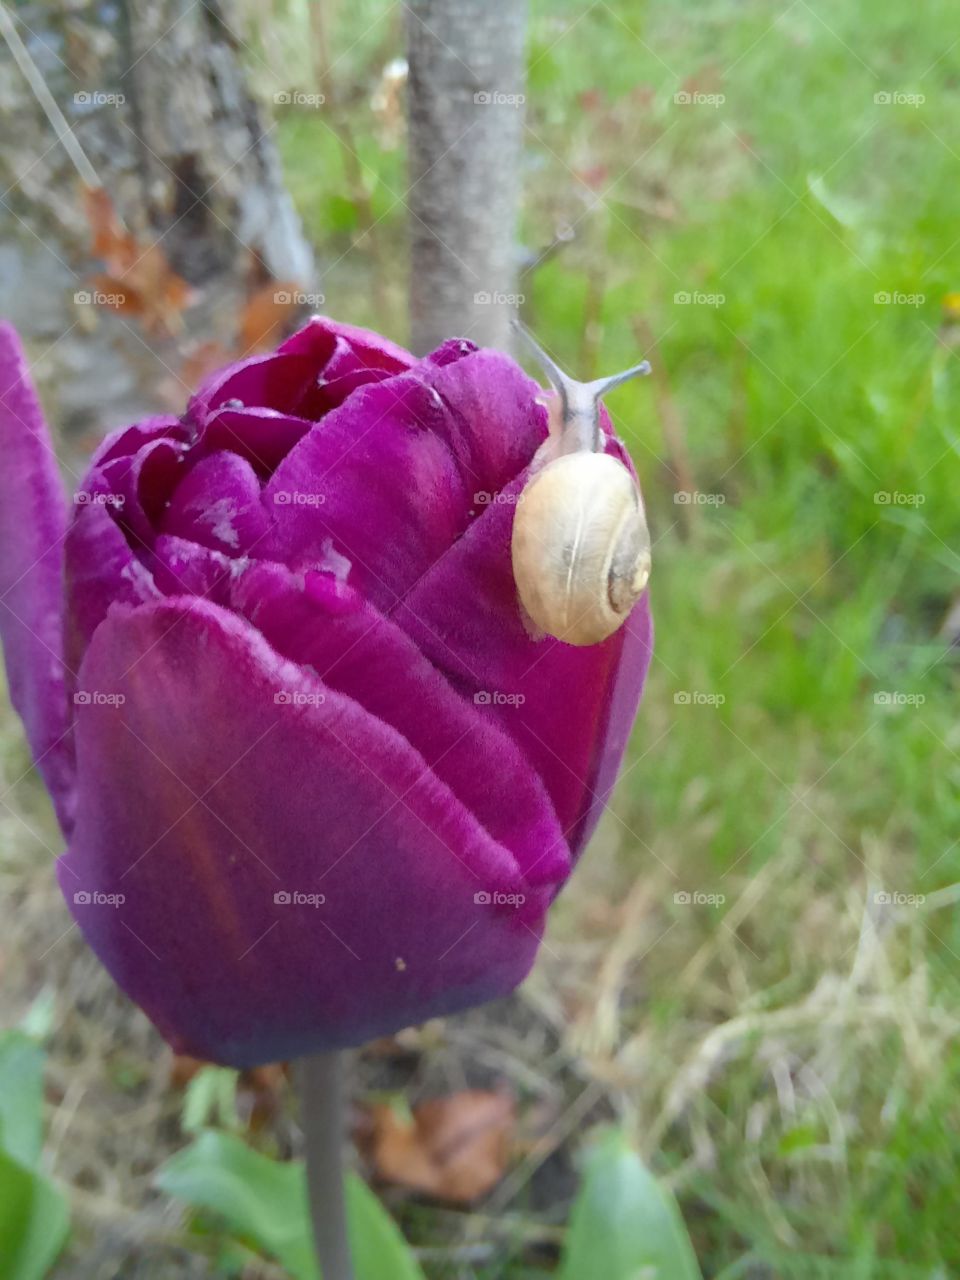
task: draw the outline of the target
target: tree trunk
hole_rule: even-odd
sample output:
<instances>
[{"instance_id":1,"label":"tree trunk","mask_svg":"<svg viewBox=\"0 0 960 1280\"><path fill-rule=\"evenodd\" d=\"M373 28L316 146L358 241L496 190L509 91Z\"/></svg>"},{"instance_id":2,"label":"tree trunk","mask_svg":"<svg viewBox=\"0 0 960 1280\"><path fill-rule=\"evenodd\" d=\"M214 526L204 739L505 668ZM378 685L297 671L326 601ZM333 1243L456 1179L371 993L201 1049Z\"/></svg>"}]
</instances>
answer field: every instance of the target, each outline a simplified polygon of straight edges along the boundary
<instances>
[{"instance_id":1,"label":"tree trunk","mask_svg":"<svg viewBox=\"0 0 960 1280\"><path fill-rule=\"evenodd\" d=\"M209 270L229 265L241 245L256 252L274 278L311 284L314 271L313 259L283 181L276 147L257 105L248 92L239 58L239 19L230 0L123 0L127 69L120 84L131 105L131 125L144 183L145 203L155 230L165 232L168 257L187 279L195 280Z\"/></svg>"},{"instance_id":2,"label":"tree trunk","mask_svg":"<svg viewBox=\"0 0 960 1280\"><path fill-rule=\"evenodd\" d=\"M50 6L8 10L44 84L66 117L70 133L129 226L142 238L158 240L175 269L193 284L234 268L246 250L256 254L275 278L312 284L314 259L284 185L271 127L247 89L240 56L242 35L233 0L120 0L111 14L60 0ZM62 141L53 146L54 128L0 39L0 99L18 123L0 145L0 176L15 213L28 219L44 204L68 232L84 225L80 202L73 198L77 173Z\"/></svg>"},{"instance_id":3,"label":"tree trunk","mask_svg":"<svg viewBox=\"0 0 960 1280\"><path fill-rule=\"evenodd\" d=\"M2 0L8 23L0 23L0 105L13 126L0 132L0 200L7 234L0 248L0 314L14 322L38 356L33 371L52 417L82 454L104 429L182 404L198 376L188 364L198 346L233 351L240 341L237 324L249 295L268 275L312 291L314 260L284 185L271 126L246 87L242 40L246 38L230 0L120 0L106 5L57 0L12 5ZM195 289L175 336L144 328L140 315L80 304L104 268L82 198L80 179L88 186L101 186L141 248L158 245L166 262Z\"/></svg>"},{"instance_id":4,"label":"tree trunk","mask_svg":"<svg viewBox=\"0 0 960 1280\"><path fill-rule=\"evenodd\" d=\"M408 199L412 236L410 306L412 347L423 354L450 336L468 336L480 344L504 348L509 345L509 318L519 302L514 289L518 262L516 227L520 192L526 0L411 0L407 7L409 62L410 188Z\"/></svg>"}]
</instances>

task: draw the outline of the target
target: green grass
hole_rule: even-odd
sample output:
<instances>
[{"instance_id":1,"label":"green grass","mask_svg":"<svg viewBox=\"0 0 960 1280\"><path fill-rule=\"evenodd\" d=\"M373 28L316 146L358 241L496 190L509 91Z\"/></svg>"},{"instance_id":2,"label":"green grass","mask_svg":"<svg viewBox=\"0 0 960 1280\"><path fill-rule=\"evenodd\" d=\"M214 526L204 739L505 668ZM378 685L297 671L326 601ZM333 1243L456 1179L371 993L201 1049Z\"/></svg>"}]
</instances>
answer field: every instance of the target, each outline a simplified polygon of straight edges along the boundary
<instances>
[{"instance_id":1,"label":"green grass","mask_svg":"<svg viewBox=\"0 0 960 1280\"><path fill-rule=\"evenodd\" d=\"M528 322L568 368L586 378L633 362L641 332L654 334L662 377L618 390L610 408L638 463L657 541L653 588L658 650L618 806L555 923L553 953L538 973L583 1001L570 1041L613 1090L653 1163L673 1176L707 1277L940 1277L960 1271L955 1206L959 1056L956 1046L960 926L948 887L960 881L960 731L957 670L937 632L956 593L960 558L959 322L950 323L942 302L960 286L954 245L960 225L960 53L947 0L906 8L896 0L776 3L533 2L523 242L536 258L566 222L576 237L522 276ZM378 150L368 97L354 86L347 113L378 222L369 236L356 236L338 143L325 124L301 119L283 125L287 164L306 213L333 265L329 290L377 275L393 290L395 331L402 335L403 152ZM627 958L591 1017L610 937L584 951L585 904L618 899L647 884L648 903L620 929ZM702 505L677 504L677 446L662 431L663 403L671 407ZM927 896L920 908L880 909L871 899L879 891ZM723 893L721 907L676 905L674 892ZM372 319L371 289L354 298L351 319ZM720 105L675 103L679 92L724 96ZM723 295L717 305L677 303L675 294ZM922 104L874 101L880 93L925 95ZM923 295L917 304L875 302L875 294ZM317 144L328 158L322 173L306 159Z\"/></svg>"},{"instance_id":2,"label":"green grass","mask_svg":"<svg viewBox=\"0 0 960 1280\"><path fill-rule=\"evenodd\" d=\"M575 157L606 168L612 188L605 210L583 219L581 241L530 279L532 323L574 368L583 351L581 314L590 296L602 338L597 366L613 369L632 358L638 314L654 333L698 489L725 501L695 509L678 507L652 385L624 388L614 401L616 421L634 449L659 537L653 587L659 646L620 813L673 872L666 872L619 830L621 874L663 882L658 915L670 934L638 957L631 983L644 993L622 1007L617 1062L637 1037L637 1135L673 1170L706 1274L792 1277L931 1276L960 1268L952 1204L959 1159L947 1138L960 1060L942 1030L956 1021L960 932L949 895L931 896L960 880L957 675L935 633L956 591L960 541L957 368L940 304L957 285L952 249L960 212L957 59L945 37L947 8L936 4L906 15L898 5L797 3L778 20L776 5L617 5L590 11L573 38L553 43L557 6L537 29L531 123L550 151L535 176L527 227L549 207L552 183L576 205ZM728 1045L658 1129L655 1118L685 1059L745 1009L756 1010L756 1029ZM927 895L927 905L863 924L862 901L878 890ZM674 889L726 894L722 908L670 907ZM722 105L675 105L672 94L700 82ZM876 92L924 93L923 105L874 103ZM679 690L722 696L722 705L676 705ZM724 295L721 306L675 304L679 292ZM650 83L653 99L643 110L626 107L634 83ZM921 305L876 305L879 292L925 295ZM922 696L921 705L878 706L876 693ZM577 116L578 94L600 87L603 101ZM915 504L877 503L877 492L920 495ZM678 984L698 947L710 960ZM670 217L643 210L667 197Z\"/></svg>"}]
</instances>

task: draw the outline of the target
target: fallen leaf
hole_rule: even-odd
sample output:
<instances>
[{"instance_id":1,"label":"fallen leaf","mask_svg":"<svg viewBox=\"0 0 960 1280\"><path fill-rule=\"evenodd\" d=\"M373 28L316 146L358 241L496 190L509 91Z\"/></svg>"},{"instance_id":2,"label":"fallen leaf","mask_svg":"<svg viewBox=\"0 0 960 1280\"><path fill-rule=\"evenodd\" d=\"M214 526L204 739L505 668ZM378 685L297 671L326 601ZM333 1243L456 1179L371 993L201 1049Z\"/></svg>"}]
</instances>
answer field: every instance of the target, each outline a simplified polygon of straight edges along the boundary
<instances>
[{"instance_id":1,"label":"fallen leaf","mask_svg":"<svg viewBox=\"0 0 960 1280\"><path fill-rule=\"evenodd\" d=\"M368 1148L378 1178L450 1203L467 1205L486 1194L502 1178L510 1158L517 1121L513 1099L505 1093L476 1090L468 1090L422 1103L406 1116L389 1104L378 1104L369 1112Z\"/></svg>"},{"instance_id":2,"label":"fallen leaf","mask_svg":"<svg viewBox=\"0 0 960 1280\"><path fill-rule=\"evenodd\" d=\"M121 222L106 189L83 187L84 206L91 232L91 253L102 260L105 270L94 278L95 300L101 306L139 316L148 332L172 335L180 330L182 312L196 294L190 285L172 269L161 245L156 242L143 245Z\"/></svg>"},{"instance_id":3,"label":"fallen leaf","mask_svg":"<svg viewBox=\"0 0 960 1280\"><path fill-rule=\"evenodd\" d=\"M120 221L108 192L103 187L93 188L83 186L84 209L92 232L91 253L104 261L108 273L114 274L123 270L136 255L137 242Z\"/></svg>"}]
</instances>

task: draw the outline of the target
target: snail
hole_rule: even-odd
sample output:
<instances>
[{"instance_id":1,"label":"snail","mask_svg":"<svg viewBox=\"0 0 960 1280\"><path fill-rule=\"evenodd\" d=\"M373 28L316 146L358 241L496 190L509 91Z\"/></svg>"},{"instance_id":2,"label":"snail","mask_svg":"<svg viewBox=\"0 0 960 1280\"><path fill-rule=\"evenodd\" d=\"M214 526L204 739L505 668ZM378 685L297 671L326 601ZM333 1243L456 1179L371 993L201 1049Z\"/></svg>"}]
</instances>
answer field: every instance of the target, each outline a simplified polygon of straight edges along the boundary
<instances>
[{"instance_id":1,"label":"snail","mask_svg":"<svg viewBox=\"0 0 960 1280\"><path fill-rule=\"evenodd\" d=\"M613 376L581 384L563 373L524 327L514 321L514 325L540 361L558 397L549 407L551 433L535 458L532 473L517 503L512 530L512 567L520 601L533 623L547 634L572 645L585 646L602 642L620 627L647 585L651 563L651 545L638 486L622 462L604 452L606 438L600 428L599 405L602 395L629 379L651 371L647 361Z\"/></svg>"}]
</instances>

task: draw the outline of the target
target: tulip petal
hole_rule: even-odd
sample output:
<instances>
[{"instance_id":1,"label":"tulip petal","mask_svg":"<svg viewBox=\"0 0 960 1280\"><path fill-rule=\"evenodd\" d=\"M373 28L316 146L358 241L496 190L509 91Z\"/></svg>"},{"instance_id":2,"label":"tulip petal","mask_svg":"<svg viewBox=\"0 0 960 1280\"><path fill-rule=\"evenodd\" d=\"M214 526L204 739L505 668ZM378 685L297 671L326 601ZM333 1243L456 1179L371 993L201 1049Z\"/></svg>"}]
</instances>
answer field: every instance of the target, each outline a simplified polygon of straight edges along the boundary
<instances>
[{"instance_id":1,"label":"tulip petal","mask_svg":"<svg viewBox=\"0 0 960 1280\"><path fill-rule=\"evenodd\" d=\"M78 709L79 806L73 841L59 869L62 887L89 942L123 989L141 1005L178 1051L240 1067L353 1044L505 994L523 978L535 955L549 893L526 884L511 854L488 835L402 737L355 703L282 658L244 621L206 601L192 599L112 611L93 638L82 672L84 685L102 694Z\"/></svg>"},{"instance_id":2,"label":"tulip petal","mask_svg":"<svg viewBox=\"0 0 960 1280\"><path fill-rule=\"evenodd\" d=\"M33 757L52 797L63 831L71 824L74 782L63 665L62 612L63 540L66 528L66 501L48 431L19 340L11 327L0 323L0 450L4 460L5 490L0 509L0 626L11 702L23 720Z\"/></svg>"},{"instance_id":3,"label":"tulip petal","mask_svg":"<svg viewBox=\"0 0 960 1280\"><path fill-rule=\"evenodd\" d=\"M414 358L401 348L371 331L336 323L321 317L315 317L281 345L276 353L255 356L220 371L211 377L191 400L187 416L202 426L212 412L231 401L239 402L235 407L259 406L294 416L305 416L303 406L320 381L367 369L399 373L412 366Z\"/></svg>"},{"instance_id":4,"label":"tulip petal","mask_svg":"<svg viewBox=\"0 0 960 1280\"><path fill-rule=\"evenodd\" d=\"M261 501L261 485L250 463L234 453L220 452L201 459L186 474L170 500L160 522L161 532L197 542L201 546L235 556L244 555L255 549L258 555L268 555L265 539L269 532L270 524Z\"/></svg>"},{"instance_id":5,"label":"tulip petal","mask_svg":"<svg viewBox=\"0 0 960 1280\"><path fill-rule=\"evenodd\" d=\"M136 547L147 549L152 545L159 520L184 473L183 468L189 447L182 440L160 437L144 444L134 454L115 458L88 473L82 493L89 499L108 494L113 498L109 505L118 523Z\"/></svg>"},{"instance_id":6,"label":"tulip petal","mask_svg":"<svg viewBox=\"0 0 960 1280\"><path fill-rule=\"evenodd\" d=\"M186 444L189 435L178 418L168 415L155 415L129 427L117 429L106 436L92 455L88 471L97 471L105 464L121 457L129 457L137 453L143 446L161 438L170 438Z\"/></svg>"},{"instance_id":7,"label":"tulip petal","mask_svg":"<svg viewBox=\"0 0 960 1280\"><path fill-rule=\"evenodd\" d=\"M156 540L150 560L151 571L159 591L167 596L190 595L203 596L228 608L230 603L231 585L238 572L245 571L249 562L244 558L235 558L176 536L160 535Z\"/></svg>"},{"instance_id":8,"label":"tulip petal","mask_svg":"<svg viewBox=\"0 0 960 1280\"><path fill-rule=\"evenodd\" d=\"M383 381L394 375L384 370L354 369L342 375L334 377L325 376L304 399L301 405L301 412L308 418L315 422L342 404L348 396L361 387L373 383Z\"/></svg>"},{"instance_id":9,"label":"tulip petal","mask_svg":"<svg viewBox=\"0 0 960 1280\"><path fill-rule=\"evenodd\" d=\"M278 350L282 353L309 354L318 365L322 363L322 377L334 378L359 368L385 370L389 373L399 373L412 367L416 360L408 351L373 331L352 325L340 323L319 315L313 317L296 333L282 343Z\"/></svg>"},{"instance_id":10,"label":"tulip petal","mask_svg":"<svg viewBox=\"0 0 960 1280\"><path fill-rule=\"evenodd\" d=\"M258 473L268 477L289 452L311 428L312 422L300 417L292 417L271 409L252 407L243 409L220 408L214 411L205 424L198 452L206 454L229 450L248 461Z\"/></svg>"},{"instance_id":11,"label":"tulip petal","mask_svg":"<svg viewBox=\"0 0 960 1280\"><path fill-rule=\"evenodd\" d=\"M443 430L445 409L437 393L410 373L363 387L313 428L281 465L264 490L264 501L276 514L276 556L298 571L311 568L321 561L328 543L351 562L350 581L382 609L394 603L452 544L470 521L471 496Z\"/></svg>"},{"instance_id":12,"label":"tulip petal","mask_svg":"<svg viewBox=\"0 0 960 1280\"><path fill-rule=\"evenodd\" d=\"M479 501L489 500L524 469L547 436L547 411L541 400L542 390L511 358L492 350L468 351L455 361L446 360L438 367L431 367L432 356L416 370L439 394L448 412L444 423L448 436L473 493L480 493Z\"/></svg>"},{"instance_id":13,"label":"tulip petal","mask_svg":"<svg viewBox=\"0 0 960 1280\"><path fill-rule=\"evenodd\" d=\"M521 491L526 477L522 475L502 492L507 501L494 506L482 520L478 520L390 614L427 658L467 695L488 694L498 717L544 781L574 854L583 850L613 786L651 655L652 633L646 594L636 605L624 627L600 644L579 649L548 636L532 636L522 615L512 571L510 547L514 506L509 500ZM522 706L494 700L522 694Z\"/></svg>"},{"instance_id":14,"label":"tulip petal","mask_svg":"<svg viewBox=\"0 0 960 1280\"><path fill-rule=\"evenodd\" d=\"M75 683L83 655L95 631L114 602L134 605L160 598L160 593L150 573L131 548L124 533L105 504L94 502L79 506L68 530L65 545L64 577L67 606L65 629L65 644L71 689ZM95 483L89 481L93 497L100 494Z\"/></svg>"},{"instance_id":15,"label":"tulip petal","mask_svg":"<svg viewBox=\"0 0 960 1280\"><path fill-rule=\"evenodd\" d=\"M518 748L484 703L467 702L423 656L405 633L330 574L309 574L305 586L279 564L260 564L238 577L231 601L283 656L313 669L326 686L352 697L374 716L397 729L494 838L511 850L529 883L557 887L570 871L567 844L542 784Z\"/></svg>"},{"instance_id":16,"label":"tulip petal","mask_svg":"<svg viewBox=\"0 0 960 1280\"><path fill-rule=\"evenodd\" d=\"M281 413L297 416L301 401L315 383L317 376L317 364L307 356L272 353L254 356L219 371L210 378L191 399L188 407L187 418L202 428L210 416L222 407L244 408L248 406L265 407Z\"/></svg>"},{"instance_id":17,"label":"tulip petal","mask_svg":"<svg viewBox=\"0 0 960 1280\"><path fill-rule=\"evenodd\" d=\"M452 338L446 340L437 348L422 359L421 367L433 365L440 367L459 361L465 356L476 352L478 348L475 343L468 339L460 338Z\"/></svg>"},{"instance_id":18,"label":"tulip petal","mask_svg":"<svg viewBox=\"0 0 960 1280\"><path fill-rule=\"evenodd\" d=\"M297 569L312 567L328 540L353 564L351 583L361 588L381 609L388 609L436 562L528 461L547 435L547 413L538 401L539 387L508 357L461 342L444 344L445 359L438 361L439 353L419 363L412 372L355 391L342 407L321 420L278 468L264 495L277 508L279 556Z\"/></svg>"}]
</instances>

